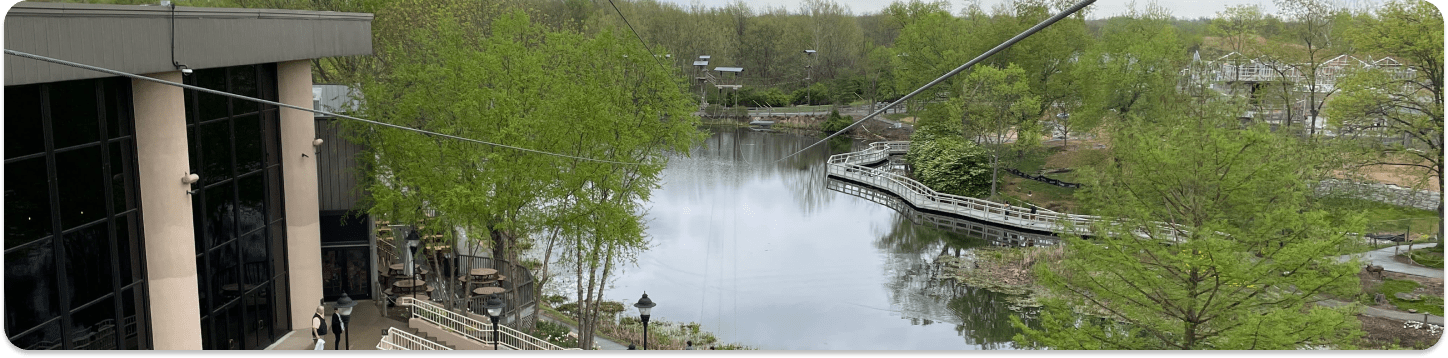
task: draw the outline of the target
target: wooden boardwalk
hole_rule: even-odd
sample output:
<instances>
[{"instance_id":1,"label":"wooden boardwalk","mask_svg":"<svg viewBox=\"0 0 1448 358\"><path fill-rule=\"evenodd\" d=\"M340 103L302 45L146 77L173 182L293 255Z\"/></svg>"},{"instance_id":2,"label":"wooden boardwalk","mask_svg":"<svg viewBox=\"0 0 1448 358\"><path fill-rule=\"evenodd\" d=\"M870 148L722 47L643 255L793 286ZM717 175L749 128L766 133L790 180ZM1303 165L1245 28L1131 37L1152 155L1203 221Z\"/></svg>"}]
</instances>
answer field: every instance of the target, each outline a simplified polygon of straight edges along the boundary
<instances>
[{"instance_id":1,"label":"wooden boardwalk","mask_svg":"<svg viewBox=\"0 0 1448 358\"><path fill-rule=\"evenodd\" d=\"M1001 227L1013 228L1029 232L1070 233L1085 236L1091 235L1091 225L1104 220L1097 216L1069 214L1043 210L1031 214L1031 209L982 199L939 193L912 179L888 170L868 166L888 160L891 155L901 155L908 152L911 144L907 141L872 142L866 150L832 155L827 162L828 171L827 175L887 192L898 197L915 209L924 212L963 217ZM1179 242L1188 234L1179 226L1158 222L1152 230L1163 234L1168 242ZM1152 238L1143 227L1117 228L1112 231L1128 231L1142 238ZM1111 226L1120 224L1106 220Z\"/></svg>"},{"instance_id":2,"label":"wooden boardwalk","mask_svg":"<svg viewBox=\"0 0 1448 358\"><path fill-rule=\"evenodd\" d=\"M1016 228L1029 231L1059 233L1068 232L1089 233L1089 224L1099 219L1094 216L1068 214L1042 210L1032 215L1031 208L1022 207L975 198L939 193L912 179L889 171L868 166L887 160L892 155L902 155L909 151L910 143L904 141L874 142L865 150L834 155L828 159L828 175L865 185L888 192L902 199L917 210L961 216L989 223L996 226Z\"/></svg>"},{"instance_id":3,"label":"wooden boardwalk","mask_svg":"<svg viewBox=\"0 0 1448 358\"><path fill-rule=\"evenodd\" d=\"M1048 246L1060 243L1060 239L1052 233L1030 232L992 225L977 220L951 215L943 215L919 211L893 194L887 193L866 185L831 177L827 179L827 189L868 200L895 210L913 223L987 240L996 245L1009 246Z\"/></svg>"}]
</instances>

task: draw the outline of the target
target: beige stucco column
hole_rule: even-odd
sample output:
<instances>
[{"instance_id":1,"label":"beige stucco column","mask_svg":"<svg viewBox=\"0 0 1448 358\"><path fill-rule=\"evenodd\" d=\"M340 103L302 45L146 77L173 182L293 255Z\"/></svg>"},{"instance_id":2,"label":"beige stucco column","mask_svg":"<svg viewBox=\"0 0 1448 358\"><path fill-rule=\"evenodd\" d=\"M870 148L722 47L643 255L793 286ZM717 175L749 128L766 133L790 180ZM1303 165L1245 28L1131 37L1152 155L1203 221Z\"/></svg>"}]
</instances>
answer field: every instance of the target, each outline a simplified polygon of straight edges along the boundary
<instances>
[{"instance_id":1,"label":"beige stucco column","mask_svg":"<svg viewBox=\"0 0 1448 358\"><path fill-rule=\"evenodd\" d=\"M282 167L287 237L291 320L293 329L309 329L311 317L323 296L322 289L318 189L316 158L312 142L316 138L315 125L312 113L293 109L280 108L281 163ZM300 60L277 63L277 73L279 102L308 108L312 107L311 61Z\"/></svg>"},{"instance_id":2,"label":"beige stucco column","mask_svg":"<svg viewBox=\"0 0 1448 358\"><path fill-rule=\"evenodd\" d=\"M146 269L150 295L148 304L154 348L160 350L198 350L202 347L192 202L187 192L191 188L181 180L190 172L185 117L184 97L182 88L141 80L132 80L133 102L140 193L142 204ZM147 76L178 83L182 81L181 72L165 72Z\"/></svg>"}]
</instances>

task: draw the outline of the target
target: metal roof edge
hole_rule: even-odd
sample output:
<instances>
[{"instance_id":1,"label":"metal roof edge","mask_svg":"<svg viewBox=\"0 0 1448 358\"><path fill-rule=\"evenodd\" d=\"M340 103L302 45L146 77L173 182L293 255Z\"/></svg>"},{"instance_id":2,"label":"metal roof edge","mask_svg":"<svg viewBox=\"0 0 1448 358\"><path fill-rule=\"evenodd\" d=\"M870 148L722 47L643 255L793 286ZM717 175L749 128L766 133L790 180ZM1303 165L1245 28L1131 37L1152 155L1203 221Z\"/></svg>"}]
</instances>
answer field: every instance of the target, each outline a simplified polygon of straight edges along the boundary
<instances>
[{"instance_id":1,"label":"metal roof edge","mask_svg":"<svg viewBox=\"0 0 1448 358\"><path fill-rule=\"evenodd\" d=\"M116 5L98 4L22 2L16 4L6 13L6 17L13 16L62 17L168 17L172 15L169 7L145 5ZM270 19L307 19L341 21L370 21L375 17L372 13L271 9L233 8L188 7L177 6L174 14L179 18L247 18Z\"/></svg>"}]
</instances>

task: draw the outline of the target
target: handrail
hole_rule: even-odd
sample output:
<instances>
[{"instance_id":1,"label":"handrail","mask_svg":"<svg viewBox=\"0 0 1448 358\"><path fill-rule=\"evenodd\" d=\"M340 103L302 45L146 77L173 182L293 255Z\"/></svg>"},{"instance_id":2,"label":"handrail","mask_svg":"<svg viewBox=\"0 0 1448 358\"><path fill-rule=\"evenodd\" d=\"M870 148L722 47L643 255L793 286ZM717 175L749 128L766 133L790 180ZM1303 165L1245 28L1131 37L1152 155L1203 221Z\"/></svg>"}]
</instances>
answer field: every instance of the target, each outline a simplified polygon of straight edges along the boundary
<instances>
[{"instance_id":1,"label":"handrail","mask_svg":"<svg viewBox=\"0 0 1448 358\"><path fill-rule=\"evenodd\" d=\"M479 321L460 313L451 311L424 301L404 296L399 299L397 304L401 306L409 306L412 316L423 320L465 337L490 345L500 344L505 348L516 350L564 350L564 348L504 325L495 325L500 339L495 342L491 337L495 327L492 323Z\"/></svg>"},{"instance_id":2,"label":"handrail","mask_svg":"<svg viewBox=\"0 0 1448 358\"><path fill-rule=\"evenodd\" d=\"M379 350L453 350L453 349L439 343L428 340L399 329L395 327L389 327L388 331L382 337L376 347Z\"/></svg>"},{"instance_id":3,"label":"handrail","mask_svg":"<svg viewBox=\"0 0 1448 358\"><path fill-rule=\"evenodd\" d=\"M1033 213L1027 208L987 200L937 192L925 185L908 177L863 165L887 159L890 155L907 153L910 148L910 141L884 141L871 143L866 150L832 155L827 160L828 174L866 184L896 194L914 207L952 213L993 222L999 225L1013 226L1060 233L1064 232L1089 233L1093 223L1106 220L1098 216L1070 214L1051 211L1040 211ZM1186 232L1177 225L1158 223L1160 228L1172 233L1173 241L1179 240L1179 233ZM1145 235L1137 231L1138 236Z\"/></svg>"}]
</instances>

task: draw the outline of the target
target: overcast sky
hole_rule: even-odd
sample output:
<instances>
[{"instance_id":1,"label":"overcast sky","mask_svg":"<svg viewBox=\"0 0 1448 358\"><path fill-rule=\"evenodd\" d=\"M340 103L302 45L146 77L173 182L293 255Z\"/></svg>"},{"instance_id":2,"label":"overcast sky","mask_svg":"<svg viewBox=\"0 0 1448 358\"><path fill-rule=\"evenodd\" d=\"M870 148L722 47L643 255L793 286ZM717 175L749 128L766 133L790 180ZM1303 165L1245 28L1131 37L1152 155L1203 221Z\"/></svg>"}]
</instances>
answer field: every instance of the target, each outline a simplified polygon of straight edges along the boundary
<instances>
[{"instance_id":1,"label":"overcast sky","mask_svg":"<svg viewBox=\"0 0 1448 358\"><path fill-rule=\"evenodd\" d=\"M1259 4L1269 13L1275 13L1276 9L1272 0L1158 0L1157 3L1171 10L1175 16L1185 18L1210 17L1228 5ZM1130 3L1136 2L1141 9L1149 0L1100 0L1087 8L1090 18L1103 18L1124 13ZM834 0L848 7L855 14L873 13L879 11L894 1L891 0ZM798 12L802 0L743 0L754 8L775 7L783 6L792 12ZM657 0L685 5L697 2L709 7L720 7L735 0ZM978 0L983 8L988 10L994 5L1008 0ZM1334 0L1341 3L1379 3L1383 0ZM965 1L956 0L951 1L953 13L964 7ZM1443 0L1430 0L1430 2L1437 4Z\"/></svg>"}]
</instances>

